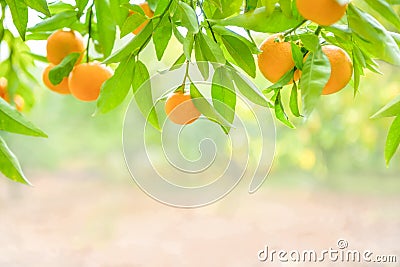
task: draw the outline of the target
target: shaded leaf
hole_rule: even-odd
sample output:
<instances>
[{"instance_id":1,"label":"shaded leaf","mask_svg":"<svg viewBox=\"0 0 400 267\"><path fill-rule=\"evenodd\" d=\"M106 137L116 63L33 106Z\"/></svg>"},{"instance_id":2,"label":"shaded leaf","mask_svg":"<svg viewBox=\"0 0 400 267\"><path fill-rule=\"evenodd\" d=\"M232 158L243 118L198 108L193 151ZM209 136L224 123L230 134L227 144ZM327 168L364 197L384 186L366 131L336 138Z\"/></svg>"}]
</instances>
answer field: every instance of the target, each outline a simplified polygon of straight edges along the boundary
<instances>
[{"instance_id":1,"label":"shaded leaf","mask_svg":"<svg viewBox=\"0 0 400 267\"><path fill-rule=\"evenodd\" d=\"M2 137L0 137L0 170L5 176L14 181L25 184L29 184L30 186L30 183L25 176L22 170L17 158L16 157L8 147L6 143Z\"/></svg>"},{"instance_id":2,"label":"shaded leaf","mask_svg":"<svg viewBox=\"0 0 400 267\"><path fill-rule=\"evenodd\" d=\"M97 102L97 112L105 113L115 108L121 104L126 97L131 87L133 79L135 64L135 57L131 56L121 62L116 69L114 75L109 79L103 83L98 101Z\"/></svg>"},{"instance_id":3,"label":"shaded leaf","mask_svg":"<svg viewBox=\"0 0 400 267\"><path fill-rule=\"evenodd\" d=\"M320 45L317 50L309 54L303 66L303 70L302 75L300 82L300 87L302 95L303 109L303 114L307 119L315 107L322 93L322 91L329 79L331 70L329 60L326 56L322 51Z\"/></svg>"},{"instance_id":4,"label":"shaded leaf","mask_svg":"<svg viewBox=\"0 0 400 267\"><path fill-rule=\"evenodd\" d=\"M80 58L81 54L75 52L70 54L63 59L60 64L56 65L53 69L50 70L49 74L49 78L50 82L54 85L57 85L61 83L64 78L68 76L74 67L76 62Z\"/></svg>"},{"instance_id":5,"label":"shaded leaf","mask_svg":"<svg viewBox=\"0 0 400 267\"><path fill-rule=\"evenodd\" d=\"M392 117L400 115L400 96L398 96L381 109L370 118L375 118Z\"/></svg>"},{"instance_id":6,"label":"shaded leaf","mask_svg":"<svg viewBox=\"0 0 400 267\"><path fill-rule=\"evenodd\" d=\"M109 56L111 54L114 44L116 32L116 25L111 14L110 6L108 0L97 0L93 3L95 3L97 22L98 26L98 32L97 30L99 43L102 49L101 50L105 57Z\"/></svg>"},{"instance_id":7,"label":"shaded leaf","mask_svg":"<svg viewBox=\"0 0 400 267\"><path fill-rule=\"evenodd\" d=\"M155 48L158 61L159 59L160 61L162 57L172 36L172 25L170 21L168 16L164 16L161 20L160 23L153 33L153 41Z\"/></svg>"},{"instance_id":8,"label":"shaded leaf","mask_svg":"<svg viewBox=\"0 0 400 267\"><path fill-rule=\"evenodd\" d=\"M388 165L398 148L400 143L400 115L395 118L389 130L386 142L385 149L385 156L386 164Z\"/></svg>"},{"instance_id":9,"label":"shaded leaf","mask_svg":"<svg viewBox=\"0 0 400 267\"><path fill-rule=\"evenodd\" d=\"M267 107L271 104L267 98L261 93L255 85L246 78L239 73L235 71L232 71L233 80L236 87L244 96L252 102L258 105L262 106Z\"/></svg>"},{"instance_id":10,"label":"shaded leaf","mask_svg":"<svg viewBox=\"0 0 400 267\"><path fill-rule=\"evenodd\" d=\"M156 129L160 130L159 122L157 114L154 105L152 95L150 77L149 73L146 66L140 61L137 61L134 71L134 75L132 85L135 100L141 112L147 121Z\"/></svg>"},{"instance_id":11,"label":"shaded leaf","mask_svg":"<svg viewBox=\"0 0 400 267\"><path fill-rule=\"evenodd\" d=\"M284 110L284 108L282 104L280 91L278 88L276 96L274 106L275 114L276 118L286 125L287 126L291 128L295 128L293 124L290 122L288 117Z\"/></svg>"},{"instance_id":12,"label":"shaded leaf","mask_svg":"<svg viewBox=\"0 0 400 267\"><path fill-rule=\"evenodd\" d=\"M13 21L13 22L19 33L22 39L25 40L25 37L28 20L28 8L25 2L21 0L5 0L8 5L10 9Z\"/></svg>"},{"instance_id":13,"label":"shaded leaf","mask_svg":"<svg viewBox=\"0 0 400 267\"><path fill-rule=\"evenodd\" d=\"M144 16L141 14L137 12L136 12L129 16L128 16L123 25L121 29L121 37L125 36L130 33L137 28L148 19Z\"/></svg>"},{"instance_id":14,"label":"shaded leaf","mask_svg":"<svg viewBox=\"0 0 400 267\"><path fill-rule=\"evenodd\" d=\"M42 137L47 137L47 135L37 127L29 121L20 113L8 104L4 99L0 98L0 130L24 135Z\"/></svg>"},{"instance_id":15,"label":"shaded leaf","mask_svg":"<svg viewBox=\"0 0 400 267\"><path fill-rule=\"evenodd\" d=\"M24 0L26 4L26 5L35 10L47 16L51 16L46 0Z\"/></svg>"},{"instance_id":16,"label":"shaded leaf","mask_svg":"<svg viewBox=\"0 0 400 267\"><path fill-rule=\"evenodd\" d=\"M289 103L290 109L293 115L297 117L300 117L301 115L299 111L298 98L298 89L296 83L293 83L293 85L290 96L290 101Z\"/></svg>"},{"instance_id":17,"label":"shaded leaf","mask_svg":"<svg viewBox=\"0 0 400 267\"><path fill-rule=\"evenodd\" d=\"M240 39L230 35L222 35L221 38L227 50L232 57L235 61L237 65L241 68L249 75L254 78L256 75L256 67L254 59L249 47L243 42Z\"/></svg>"},{"instance_id":18,"label":"shaded leaf","mask_svg":"<svg viewBox=\"0 0 400 267\"><path fill-rule=\"evenodd\" d=\"M235 94L231 73L223 67L219 67L215 69L212 81L211 92L212 99L214 108L230 123L232 123L234 119L235 115L236 99L236 92ZM224 130L229 133L230 128L224 126Z\"/></svg>"},{"instance_id":19,"label":"shaded leaf","mask_svg":"<svg viewBox=\"0 0 400 267\"><path fill-rule=\"evenodd\" d=\"M69 10L62 12L55 15L49 18L43 20L39 23L29 29L29 31L34 32L40 32L53 31L64 27L68 27L74 23L78 21L77 14L77 12L73 10Z\"/></svg>"},{"instance_id":20,"label":"shaded leaf","mask_svg":"<svg viewBox=\"0 0 400 267\"><path fill-rule=\"evenodd\" d=\"M191 83L190 88L190 94L193 102L196 107L200 112L202 114L207 117L210 121L216 122L224 128L228 128L232 127L232 124L225 120L215 109L204 97L201 93L193 83Z\"/></svg>"},{"instance_id":21,"label":"shaded leaf","mask_svg":"<svg viewBox=\"0 0 400 267\"><path fill-rule=\"evenodd\" d=\"M153 30L153 25L151 20L143 29L142 31L127 43L123 46L114 52L108 57L104 60L103 64L115 63L120 62L127 57L131 55L129 54L137 55L137 54L141 48L145 47L150 40Z\"/></svg>"}]
</instances>

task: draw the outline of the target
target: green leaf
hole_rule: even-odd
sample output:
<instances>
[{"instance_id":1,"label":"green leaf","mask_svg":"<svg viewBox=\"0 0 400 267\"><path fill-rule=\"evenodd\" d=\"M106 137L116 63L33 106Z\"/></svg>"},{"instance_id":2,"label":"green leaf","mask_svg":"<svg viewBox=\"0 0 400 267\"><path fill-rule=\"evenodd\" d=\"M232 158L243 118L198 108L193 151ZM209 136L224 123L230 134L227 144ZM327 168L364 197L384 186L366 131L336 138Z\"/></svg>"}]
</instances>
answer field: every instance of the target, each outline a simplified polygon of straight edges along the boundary
<instances>
[{"instance_id":1,"label":"green leaf","mask_svg":"<svg viewBox=\"0 0 400 267\"><path fill-rule=\"evenodd\" d=\"M258 0L245 0L245 12L247 12L253 10L257 8Z\"/></svg>"},{"instance_id":2,"label":"green leaf","mask_svg":"<svg viewBox=\"0 0 400 267\"><path fill-rule=\"evenodd\" d=\"M292 1L290 0L279 0L279 3L281 8L284 15L289 18L293 17L292 10Z\"/></svg>"},{"instance_id":3,"label":"green leaf","mask_svg":"<svg viewBox=\"0 0 400 267\"><path fill-rule=\"evenodd\" d=\"M293 129L295 128L293 124L290 122L288 117L284 110L284 108L282 104L281 97L280 89L279 88L276 96L274 108L275 112L275 117L287 126Z\"/></svg>"},{"instance_id":4,"label":"green leaf","mask_svg":"<svg viewBox=\"0 0 400 267\"><path fill-rule=\"evenodd\" d=\"M203 53L202 46L199 38L196 34L195 41L195 58L200 72L205 80L207 80L209 76L209 65L205 56Z\"/></svg>"},{"instance_id":5,"label":"green leaf","mask_svg":"<svg viewBox=\"0 0 400 267\"><path fill-rule=\"evenodd\" d=\"M375 118L392 117L400 115L400 96L398 96L390 102L381 109L370 118Z\"/></svg>"},{"instance_id":6,"label":"green leaf","mask_svg":"<svg viewBox=\"0 0 400 267\"><path fill-rule=\"evenodd\" d=\"M253 54L258 54L261 52L255 44L239 34L236 33L222 26L217 25L213 25L212 27L213 31L217 33L221 36L230 36L234 37L238 39L245 44L250 49Z\"/></svg>"},{"instance_id":7,"label":"green leaf","mask_svg":"<svg viewBox=\"0 0 400 267\"><path fill-rule=\"evenodd\" d=\"M201 49L202 53L202 54L207 61L225 64L226 60L225 58L222 50L217 43L216 43L207 35L201 32L199 32L196 36L196 42L199 42L199 49Z\"/></svg>"},{"instance_id":8,"label":"green leaf","mask_svg":"<svg viewBox=\"0 0 400 267\"><path fill-rule=\"evenodd\" d=\"M312 52L314 52L318 49L319 45L319 38L314 34L303 34L299 36L301 37L300 38L302 43L306 49Z\"/></svg>"},{"instance_id":9,"label":"green leaf","mask_svg":"<svg viewBox=\"0 0 400 267\"><path fill-rule=\"evenodd\" d=\"M111 15L110 4L109 6L108 0L96 0L95 3L97 21L99 32L98 30L99 41L102 48L102 52L106 58L108 56L111 54L114 44L116 32L116 25Z\"/></svg>"},{"instance_id":10,"label":"green leaf","mask_svg":"<svg viewBox=\"0 0 400 267\"><path fill-rule=\"evenodd\" d=\"M194 35L192 33L188 32L184 40L183 45L183 50L187 60L191 61L191 56L193 51L194 39Z\"/></svg>"},{"instance_id":11,"label":"green leaf","mask_svg":"<svg viewBox=\"0 0 400 267\"><path fill-rule=\"evenodd\" d=\"M49 2L48 5L49 9L51 14L57 14L66 11L71 11L75 10L75 7L70 4L65 3L60 1L55 1L57 2Z\"/></svg>"},{"instance_id":12,"label":"green leaf","mask_svg":"<svg viewBox=\"0 0 400 267\"><path fill-rule=\"evenodd\" d=\"M233 77L233 80L237 89L248 99L252 102L258 105L262 106L267 107L271 104L267 98L259 91L257 87L246 78L236 71L232 71L231 73Z\"/></svg>"},{"instance_id":13,"label":"green leaf","mask_svg":"<svg viewBox=\"0 0 400 267\"><path fill-rule=\"evenodd\" d=\"M29 121L20 113L8 104L4 99L0 98L0 130L14 133L26 135L30 136L47 137L47 135Z\"/></svg>"},{"instance_id":14,"label":"green leaf","mask_svg":"<svg viewBox=\"0 0 400 267\"><path fill-rule=\"evenodd\" d=\"M299 117L301 116L300 111L299 113L298 96L298 89L296 84L294 81L290 96L290 100L289 105L291 111L294 116Z\"/></svg>"},{"instance_id":15,"label":"green leaf","mask_svg":"<svg viewBox=\"0 0 400 267\"><path fill-rule=\"evenodd\" d=\"M268 87L267 92L271 91L271 89L276 89L281 88L287 85L293 80L294 74L294 69L292 69L287 72L274 84Z\"/></svg>"},{"instance_id":16,"label":"green leaf","mask_svg":"<svg viewBox=\"0 0 400 267\"><path fill-rule=\"evenodd\" d=\"M13 21L13 22L19 33L22 39L25 40L25 37L28 20L28 8L25 2L21 0L5 0L8 5L10 9Z\"/></svg>"},{"instance_id":17,"label":"green leaf","mask_svg":"<svg viewBox=\"0 0 400 267\"><path fill-rule=\"evenodd\" d=\"M354 95L356 95L358 91L360 83L360 76L364 74L363 68L367 67L366 66L366 62L364 57L361 51L357 46L353 46L352 52L353 64L353 69L354 91Z\"/></svg>"},{"instance_id":18,"label":"green leaf","mask_svg":"<svg viewBox=\"0 0 400 267\"><path fill-rule=\"evenodd\" d=\"M177 40L182 44L183 44L185 38L179 31L177 27L177 25L173 24L173 33Z\"/></svg>"},{"instance_id":19,"label":"green leaf","mask_svg":"<svg viewBox=\"0 0 400 267\"><path fill-rule=\"evenodd\" d=\"M230 123L232 123L234 119L235 115L236 99L236 94L234 90L234 86L232 81L232 77L229 71L224 67L219 67L215 69L212 81L211 93L213 105L218 112L220 114ZM230 128L224 126L224 130L229 133Z\"/></svg>"},{"instance_id":20,"label":"green leaf","mask_svg":"<svg viewBox=\"0 0 400 267\"><path fill-rule=\"evenodd\" d=\"M116 69L114 75L109 79L103 83L98 101L97 102L97 110L102 113L108 112L120 105L126 97L131 87L134 75L135 63L135 57L131 56L121 62Z\"/></svg>"},{"instance_id":21,"label":"green leaf","mask_svg":"<svg viewBox=\"0 0 400 267\"><path fill-rule=\"evenodd\" d=\"M385 149L385 155L386 163L387 165L391 162L390 161L394 155L399 146L400 142L400 115L395 118L389 130L386 142Z\"/></svg>"},{"instance_id":22,"label":"green leaf","mask_svg":"<svg viewBox=\"0 0 400 267\"><path fill-rule=\"evenodd\" d=\"M183 53L173 64L169 70L171 71L177 69L181 67L182 65L186 60L186 57Z\"/></svg>"},{"instance_id":23,"label":"green leaf","mask_svg":"<svg viewBox=\"0 0 400 267\"><path fill-rule=\"evenodd\" d=\"M128 15L128 9L124 8L123 5L129 3L129 0L113 0L109 2L111 11L111 14L114 20L119 27L122 28L123 24L125 21Z\"/></svg>"},{"instance_id":24,"label":"green leaf","mask_svg":"<svg viewBox=\"0 0 400 267\"><path fill-rule=\"evenodd\" d=\"M157 4L156 8L154 12L154 16L157 16L163 14L169 6L172 1L170 0L159 0Z\"/></svg>"},{"instance_id":25,"label":"green leaf","mask_svg":"<svg viewBox=\"0 0 400 267\"><path fill-rule=\"evenodd\" d=\"M46 0L24 0L26 4L26 5L39 12L47 16L51 16Z\"/></svg>"},{"instance_id":26,"label":"green leaf","mask_svg":"<svg viewBox=\"0 0 400 267\"><path fill-rule=\"evenodd\" d=\"M195 33L199 32L199 27L197 19L197 16L194 10L187 4L185 2L179 1L178 6L178 7L175 14L174 15L174 19L177 19L176 18L180 20L182 26L186 28L190 32Z\"/></svg>"},{"instance_id":27,"label":"green leaf","mask_svg":"<svg viewBox=\"0 0 400 267\"><path fill-rule=\"evenodd\" d=\"M291 46L292 56L295 63L296 68L300 70L302 70L303 66L303 53L301 51L300 47L295 44L294 42L290 42Z\"/></svg>"},{"instance_id":28,"label":"green leaf","mask_svg":"<svg viewBox=\"0 0 400 267\"><path fill-rule=\"evenodd\" d=\"M318 46L317 50L309 54L304 64L303 69L302 76L300 82L300 88L302 93L303 111L304 116L308 118L317 104L322 93L323 89L327 83L330 77L331 69L329 60L322 50L320 46Z\"/></svg>"},{"instance_id":29,"label":"green leaf","mask_svg":"<svg viewBox=\"0 0 400 267\"><path fill-rule=\"evenodd\" d=\"M392 36L377 20L370 15L362 11L357 8L352 4L350 4L348 10L348 20L350 25L353 32L353 38L357 45L362 48L366 49L370 54L391 64L400 65L400 48L394 40Z\"/></svg>"},{"instance_id":30,"label":"green leaf","mask_svg":"<svg viewBox=\"0 0 400 267\"><path fill-rule=\"evenodd\" d=\"M70 54L63 59L60 64L56 65L53 69L50 70L49 74L49 78L50 82L54 85L57 85L61 83L64 78L68 76L74 67L76 62L80 58L81 54L75 52Z\"/></svg>"},{"instance_id":31,"label":"green leaf","mask_svg":"<svg viewBox=\"0 0 400 267\"><path fill-rule=\"evenodd\" d=\"M235 61L237 66L241 68L249 75L254 78L256 75L256 67L255 63L254 58L248 46L239 39L233 36L229 35L222 35L221 38L227 50L232 57Z\"/></svg>"},{"instance_id":32,"label":"green leaf","mask_svg":"<svg viewBox=\"0 0 400 267\"><path fill-rule=\"evenodd\" d=\"M165 51L172 36L172 25L170 21L168 16L163 16L158 26L155 30L153 34L153 42L155 47L157 58L160 61Z\"/></svg>"},{"instance_id":33,"label":"green leaf","mask_svg":"<svg viewBox=\"0 0 400 267\"><path fill-rule=\"evenodd\" d=\"M134 4L129 4L129 2L127 3L122 4L122 7L126 7L125 8L132 11L136 13L140 13L141 15L146 16L143 9L138 5Z\"/></svg>"},{"instance_id":34,"label":"green leaf","mask_svg":"<svg viewBox=\"0 0 400 267\"><path fill-rule=\"evenodd\" d=\"M272 13L265 7L261 7L249 12L235 16L220 20L209 20L223 26L235 26L242 27L249 30L258 31L256 32L275 33L282 32L292 28L299 24L301 21L300 19L290 18L286 17L283 13L279 6L276 6Z\"/></svg>"},{"instance_id":35,"label":"green leaf","mask_svg":"<svg viewBox=\"0 0 400 267\"><path fill-rule=\"evenodd\" d=\"M137 12L136 12L129 16L128 16L123 25L121 29L121 37L123 37L130 33L137 28L148 19L143 15Z\"/></svg>"},{"instance_id":36,"label":"green leaf","mask_svg":"<svg viewBox=\"0 0 400 267\"><path fill-rule=\"evenodd\" d=\"M29 184L30 186L30 183L24 175L20 165L17 158L16 157L8 147L6 143L2 137L0 137L0 170L5 176L14 181L25 184Z\"/></svg>"},{"instance_id":37,"label":"green leaf","mask_svg":"<svg viewBox=\"0 0 400 267\"><path fill-rule=\"evenodd\" d=\"M142 31L127 43L119 49L112 53L109 57L105 59L103 63L105 64L114 63L120 62L127 57L131 55L129 54L137 55L137 54L141 48L145 47L150 40L153 30L153 25L151 20L143 29Z\"/></svg>"},{"instance_id":38,"label":"green leaf","mask_svg":"<svg viewBox=\"0 0 400 267\"><path fill-rule=\"evenodd\" d=\"M90 0L77 0L75 1L76 3L76 8L78 8L78 16L80 17L85 9L89 1ZM112 0L111 2L113 2Z\"/></svg>"},{"instance_id":39,"label":"green leaf","mask_svg":"<svg viewBox=\"0 0 400 267\"><path fill-rule=\"evenodd\" d=\"M154 128L159 130L161 129L159 123L158 117L154 105L152 95L150 77L149 73L146 66L140 61L135 64L134 75L132 85L133 90L134 94L134 97L139 108L145 118Z\"/></svg>"},{"instance_id":40,"label":"green leaf","mask_svg":"<svg viewBox=\"0 0 400 267\"><path fill-rule=\"evenodd\" d=\"M193 102L196 107L200 112L202 114L206 117L211 121L215 122L222 126L223 130L225 128L230 128L234 126L230 123L219 114L212 105L208 102L197 88L192 82L190 85L190 94Z\"/></svg>"},{"instance_id":41,"label":"green leaf","mask_svg":"<svg viewBox=\"0 0 400 267\"><path fill-rule=\"evenodd\" d=\"M381 16L381 17L385 19L391 23L399 30L400 30L400 18L393 9L389 3L385 0L365 0L366 3L373 9L378 12Z\"/></svg>"},{"instance_id":42,"label":"green leaf","mask_svg":"<svg viewBox=\"0 0 400 267\"><path fill-rule=\"evenodd\" d=\"M49 18L43 20L39 23L29 29L30 32L40 32L53 31L64 27L68 27L74 23L78 21L77 14L77 12L72 10L68 10L57 14Z\"/></svg>"}]
</instances>

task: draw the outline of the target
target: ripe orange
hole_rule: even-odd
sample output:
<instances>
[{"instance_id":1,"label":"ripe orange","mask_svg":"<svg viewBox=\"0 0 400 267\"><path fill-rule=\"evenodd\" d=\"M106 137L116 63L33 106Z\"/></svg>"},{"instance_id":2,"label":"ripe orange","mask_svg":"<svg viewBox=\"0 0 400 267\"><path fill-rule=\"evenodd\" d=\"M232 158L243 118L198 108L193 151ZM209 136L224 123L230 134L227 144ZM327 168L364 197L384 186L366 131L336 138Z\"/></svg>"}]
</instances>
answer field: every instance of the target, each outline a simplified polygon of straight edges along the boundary
<instances>
[{"instance_id":1,"label":"ripe orange","mask_svg":"<svg viewBox=\"0 0 400 267\"><path fill-rule=\"evenodd\" d=\"M68 85L68 79L67 77L63 79L61 83L57 85L53 85L49 79L49 72L53 69L55 65L51 63L45 68L45 69L43 72L42 79L45 85L51 90L58 93L63 94L70 94L70 91Z\"/></svg>"},{"instance_id":2,"label":"ripe orange","mask_svg":"<svg viewBox=\"0 0 400 267\"><path fill-rule=\"evenodd\" d=\"M328 57L331 65L331 74L330 78L328 82L324 88L322 94L326 95L335 93L343 89L351 80L353 71L352 62L348 54L342 49L336 46L332 45L322 46L323 53Z\"/></svg>"},{"instance_id":3,"label":"ripe orange","mask_svg":"<svg viewBox=\"0 0 400 267\"><path fill-rule=\"evenodd\" d=\"M274 83L278 82L282 77L285 74L289 71L294 68L295 64L292 55L291 46L289 42L282 41L279 34L274 34L266 39L261 45L260 48L261 52L258 56L258 65L260 70L265 77L267 79L271 82Z\"/></svg>"},{"instance_id":4,"label":"ripe orange","mask_svg":"<svg viewBox=\"0 0 400 267\"><path fill-rule=\"evenodd\" d=\"M53 65L58 65L65 57L71 53L76 52L81 53L81 57L76 64L80 62L83 56L83 53L85 49L82 36L78 32L71 30L67 31L63 30L59 30L50 35L47 41L47 47L46 45L47 53L47 58L49 62L55 64Z\"/></svg>"},{"instance_id":5,"label":"ripe orange","mask_svg":"<svg viewBox=\"0 0 400 267\"><path fill-rule=\"evenodd\" d=\"M147 17L152 18L154 15L153 11L150 8L147 2L145 2L138 5L142 8L142 9ZM131 32L136 35L147 25L148 21L145 21L138 27L134 30ZM131 15L135 13L134 11L130 11L130 15Z\"/></svg>"},{"instance_id":6,"label":"ripe orange","mask_svg":"<svg viewBox=\"0 0 400 267\"><path fill-rule=\"evenodd\" d=\"M102 84L112 76L111 70L97 62L90 63L84 63L76 66L72 71L68 79L68 83L71 94L78 99L84 101L93 101L97 99L99 95Z\"/></svg>"},{"instance_id":7,"label":"ripe orange","mask_svg":"<svg viewBox=\"0 0 400 267\"><path fill-rule=\"evenodd\" d=\"M322 92L322 95L327 95L335 93L343 89L350 81L352 77L353 69L351 60L348 54L344 50L339 47L332 45L327 45L322 47L322 50L329 60L331 65L331 74L329 79ZM301 77L301 71L298 71L297 75ZM308 55L306 55L304 59L305 60L307 59Z\"/></svg>"},{"instance_id":8,"label":"ripe orange","mask_svg":"<svg viewBox=\"0 0 400 267\"><path fill-rule=\"evenodd\" d=\"M190 124L197 120L201 114L197 109L194 104L189 94L185 94L181 92L177 92L169 96L166 102L165 106L165 110L168 117L171 121L177 124L183 125Z\"/></svg>"},{"instance_id":9,"label":"ripe orange","mask_svg":"<svg viewBox=\"0 0 400 267\"><path fill-rule=\"evenodd\" d=\"M296 2L299 13L305 18L314 22L320 25L327 26L331 25L335 23L341 19L344 15L347 8L347 4L343 5L339 4L336 0L297 0Z\"/></svg>"},{"instance_id":10,"label":"ripe orange","mask_svg":"<svg viewBox=\"0 0 400 267\"><path fill-rule=\"evenodd\" d=\"M6 78L5 77L1 77L0 80L0 97L4 99L6 101L10 103L10 101L8 93L8 82ZM18 111L22 111L25 105L25 101L24 100L20 95L16 94L14 97L14 103Z\"/></svg>"}]
</instances>

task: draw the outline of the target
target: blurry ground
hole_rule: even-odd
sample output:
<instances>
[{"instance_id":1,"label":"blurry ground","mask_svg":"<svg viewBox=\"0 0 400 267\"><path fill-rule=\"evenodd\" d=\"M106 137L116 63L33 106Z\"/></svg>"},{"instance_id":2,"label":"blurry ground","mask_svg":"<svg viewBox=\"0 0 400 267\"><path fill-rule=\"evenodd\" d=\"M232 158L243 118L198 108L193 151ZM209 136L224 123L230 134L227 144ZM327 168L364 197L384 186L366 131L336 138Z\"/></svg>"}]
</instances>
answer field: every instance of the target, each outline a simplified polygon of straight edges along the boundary
<instances>
[{"instance_id":1,"label":"blurry ground","mask_svg":"<svg viewBox=\"0 0 400 267\"><path fill-rule=\"evenodd\" d=\"M384 195L343 193L303 187L294 189L276 186L268 181L255 195L248 195L243 188L238 188L222 201L202 209L186 210L168 207L152 200L139 190L128 176L122 181L115 182L99 179L99 175L70 172L58 173L33 173L29 175L36 185L32 188L25 187L0 178L0 267L29 266L187 266L260 266L268 264L258 262L256 253L266 245L273 249L322 249L337 248L336 243L339 238L347 239L350 249L368 250L383 254L396 255L400 261L400 196L393 194ZM277 176L271 175L269 179L275 180Z\"/></svg>"}]
</instances>

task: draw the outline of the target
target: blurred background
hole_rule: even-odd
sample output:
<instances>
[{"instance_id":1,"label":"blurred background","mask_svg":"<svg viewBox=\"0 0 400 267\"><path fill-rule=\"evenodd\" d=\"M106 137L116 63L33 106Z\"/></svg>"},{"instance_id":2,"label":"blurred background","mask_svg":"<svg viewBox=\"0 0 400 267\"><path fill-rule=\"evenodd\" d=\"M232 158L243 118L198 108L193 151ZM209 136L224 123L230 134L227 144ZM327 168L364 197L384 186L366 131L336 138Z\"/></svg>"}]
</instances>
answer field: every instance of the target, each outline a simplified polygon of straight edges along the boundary
<instances>
[{"instance_id":1,"label":"blurred background","mask_svg":"<svg viewBox=\"0 0 400 267\"><path fill-rule=\"evenodd\" d=\"M398 263L387 266L400 266L400 195L400 154L395 156L389 167L384 166L384 144L391 119L371 120L369 117L400 93L398 68L380 62L383 75L370 73L362 80L359 94L354 98L351 86L336 95L323 97L317 109L308 121L294 120L297 130L292 130L276 122L277 130L276 154L270 175L258 192L252 195L247 193L248 182L243 183L222 200L209 206L198 209L178 209L160 204L143 193L133 181L125 165L122 149L122 124L128 102L110 114L93 116L96 103L82 103L69 96L58 95L42 87L33 88L36 96L36 106L24 114L50 136L47 140L7 134L5 139L19 159L28 178L35 187L26 187L0 176L0 266L224 266L258 266L257 252L266 245L276 249L334 249L339 238L348 240L350 249L370 250L378 254L397 255ZM155 62L154 49L150 44L141 58L154 73L171 65L178 56L174 43L170 43L162 62ZM44 42L30 42L34 51L44 54ZM268 87L268 83L259 73L255 82L261 88ZM43 66L39 64L36 74L39 80ZM256 40L259 44L266 35L255 35ZM290 97L286 88L284 99Z\"/></svg>"}]
</instances>

